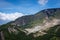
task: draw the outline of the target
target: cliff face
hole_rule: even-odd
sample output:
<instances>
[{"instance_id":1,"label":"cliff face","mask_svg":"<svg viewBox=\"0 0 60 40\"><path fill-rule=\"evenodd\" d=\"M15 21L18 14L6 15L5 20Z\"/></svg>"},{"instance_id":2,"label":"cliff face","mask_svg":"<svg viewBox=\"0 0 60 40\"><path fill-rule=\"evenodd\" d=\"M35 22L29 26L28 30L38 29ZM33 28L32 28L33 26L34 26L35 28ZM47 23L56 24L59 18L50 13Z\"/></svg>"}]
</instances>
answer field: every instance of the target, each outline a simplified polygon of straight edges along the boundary
<instances>
[{"instance_id":1,"label":"cliff face","mask_svg":"<svg viewBox=\"0 0 60 40\"><path fill-rule=\"evenodd\" d=\"M29 15L21 17L12 22L6 24L1 26L0 29L0 31L3 31L4 37L6 40L18 40L16 39L21 40L44 40L44 39L48 40L52 40L56 38L58 40L59 40L60 34L60 8L54 8L50 9L46 9L39 12L33 15Z\"/></svg>"}]
</instances>

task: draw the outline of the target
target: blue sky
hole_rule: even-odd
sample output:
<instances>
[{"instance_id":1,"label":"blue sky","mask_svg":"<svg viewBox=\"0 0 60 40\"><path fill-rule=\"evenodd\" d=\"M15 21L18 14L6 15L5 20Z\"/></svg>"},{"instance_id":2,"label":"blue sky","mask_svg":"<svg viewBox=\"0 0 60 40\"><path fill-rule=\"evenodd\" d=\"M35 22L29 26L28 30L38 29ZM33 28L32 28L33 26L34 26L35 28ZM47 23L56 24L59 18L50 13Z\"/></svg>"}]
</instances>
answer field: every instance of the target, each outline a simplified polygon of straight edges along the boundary
<instances>
[{"instance_id":1,"label":"blue sky","mask_svg":"<svg viewBox=\"0 0 60 40\"><path fill-rule=\"evenodd\" d=\"M2 20L4 20L6 23L6 20L11 21L15 19L24 15L27 15L34 14L44 9L49 8L60 8L60 0L0 0L0 20L0 24L5 22L1 21ZM9 16L10 15L12 16Z\"/></svg>"},{"instance_id":2,"label":"blue sky","mask_svg":"<svg viewBox=\"0 0 60 40\"><path fill-rule=\"evenodd\" d=\"M0 12L5 12L5 13L13 13L13 12L19 12L24 14L34 14L34 13L37 13L39 11L46 8L54 8L54 7L60 7L60 0L45 0L45 1L44 0L41 0L41 1L40 0L0 0ZM38 1L40 1L40 3ZM42 1L42 2L41 2ZM44 1L44 2L43 1ZM46 2L47 1L47 2Z\"/></svg>"}]
</instances>

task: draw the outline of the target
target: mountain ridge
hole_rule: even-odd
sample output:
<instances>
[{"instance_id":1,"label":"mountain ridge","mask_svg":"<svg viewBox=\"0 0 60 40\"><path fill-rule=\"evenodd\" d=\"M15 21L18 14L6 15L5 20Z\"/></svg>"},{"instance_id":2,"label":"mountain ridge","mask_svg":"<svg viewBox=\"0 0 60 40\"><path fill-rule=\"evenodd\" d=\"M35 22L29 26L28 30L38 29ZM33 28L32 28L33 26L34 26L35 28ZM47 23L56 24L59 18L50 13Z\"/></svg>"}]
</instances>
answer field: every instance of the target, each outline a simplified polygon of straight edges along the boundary
<instances>
[{"instance_id":1,"label":"mountain ridge","mask_svg":"<svg viewBox=\"0 0 60 40\"><path fill-rule=\"evenodd\" d=\"M18 25L22 24L21 25L28 24L28 23L37 19L39 20L47 16L48 18L48 14L50 17L50 15L54 15L52 14L55 12L53 11L59 10L59 8L54 8L56 9L52 8L54 9L46 9L39 12L37 14L24 16L17 19L14 21L16 21L16 24L14 25L20 24ZM53 10L50 12L53 12L49 14L49 13L48 12L51 10ZM16 20L18 20L17 22ZM19 19L20 21L19 23ZM29 19L29 20L28 21L28 19ZM26 21L27 21L27 22L26 23ZM23 23L24 23L25 24L23 24ZM46 12L47 12L47 13L46 13Z\"/></svg>"},{"instance_id":2,"label":"mountain ridge","mask_svg":"<svg viewBox=\"0 0 60 40\"><path fill-rule=\"evenodd\" d=\"M27 16L23 16L23 17L21 17L12 22L9 22L10 23L4 24L4 25L0 26L0 31L3 31L4 33L3 33L6 40L44 40L45 39L45 40L52 40L56 38L56 39L59 40L60 37L60 35L58 36L58 34L60 33L59 29L60 30L60 8L47 9L43 10L37 13L37 14L34 14L34 15L27 15ZM14 37L16 37L15 39ZM48 38L47 37L48 37ZM46 39L47 38L47 39Z\"/></svg>"}]
</instances>

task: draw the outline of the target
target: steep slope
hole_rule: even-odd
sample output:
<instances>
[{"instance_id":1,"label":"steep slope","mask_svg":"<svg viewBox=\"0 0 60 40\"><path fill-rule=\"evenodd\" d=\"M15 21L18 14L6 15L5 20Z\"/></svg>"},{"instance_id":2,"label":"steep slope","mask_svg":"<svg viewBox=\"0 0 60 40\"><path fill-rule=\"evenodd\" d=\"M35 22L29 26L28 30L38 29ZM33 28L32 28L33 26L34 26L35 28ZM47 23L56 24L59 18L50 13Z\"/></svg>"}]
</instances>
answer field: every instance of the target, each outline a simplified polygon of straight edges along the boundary
<instances>
[{"instance_id":1,"label":"steep slope","mask_svg":"<svg viewBox=\"0 0 60 40\"><path fill-rule=\"evenodd\" d=\"M52 9L46 9L41 11L34 15L29 15L21 17L15 20L12 24L16 25L21 26L29 24L30 25L31 24L33 26L36 24L42 23L43 20L48 18L51 19L49 18L53 19L51 18L56 18L60 19L60 8L54 8Z\"/></svg>"},{"instance_id":2,"label":"steep slope","mask_svg":"<svg viewBox=\"0 0 60 40\"><path fill-rule=\"evenodd\" d=\"M55 8L51 9L46 9L41 11L34 15L30 15L24 16L19 18L14 21L8 23L0 26L0 32L2 31L3 32L3 36L5 40L59 40L60 38L60 8ZM0 34L0 35L1 35L2 34Z\"/></svg>"},{"instance_id":3,"label":"steep slope","mask_svg":"<svg viewBox=\"0 0 60 40\"><path fill-rule=\"evenodd\" d=\"M50 20L49 22L45 20L43 24L41 25L36 25L35 27L31 28L24 29L27 30L29 34L32 33L34 33L38 31L42 32L43 31L49 29L49 28L54 26L60 24L60 19L52 19L54 20ZM32 30L32 31L31 32L31 30Z\"/></svg>"}]
</instances>

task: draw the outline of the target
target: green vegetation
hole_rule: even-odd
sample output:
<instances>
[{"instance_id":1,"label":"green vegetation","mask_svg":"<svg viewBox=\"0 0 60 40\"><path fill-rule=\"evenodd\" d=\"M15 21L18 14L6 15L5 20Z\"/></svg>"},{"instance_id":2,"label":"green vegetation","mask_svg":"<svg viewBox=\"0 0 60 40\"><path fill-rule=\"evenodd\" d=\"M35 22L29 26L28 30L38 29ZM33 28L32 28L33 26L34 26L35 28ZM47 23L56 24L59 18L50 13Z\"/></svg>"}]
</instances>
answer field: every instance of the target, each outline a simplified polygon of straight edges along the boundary
<instances>
[{"instance_id":1,"label":"green vegetation","mask_svg":"<svg viewBox=\"0 0 60 40\"><path fill-rule=\"evenodd\" d=\"M8 26L6 25L2 25L4 26L0 27L0 30L4 32L4 34L3 32L5 40L60 40L60 27L59 29L60 25L57 25L51 28L47 31L47 34L43 35L44 36L34 37L33 34L27 35L23 32L17 29L19 32L18 34L13 33L15 32L9 33L8 28ZM13 27L12 24L11 26ZM58 30L56 29L59 28Z\"/></svg>"},{"instance_id":2,"label":"green vegetation","mask_svg":"<svg viewBox=\"0 0 60 40\"><path fill-rule=\"evenodd\" d=\"M48 19L53 19L53 18L60 19L60 10L58 10L54 12L54 10L56 10L56 9L48 9L48 11L46 12L43 10L40 12L37 13L37 14L34 15L24 16L23 17L19 18L18 19L12 22L9 22L9 23L3 25L0 25L0 32L3 31L4 36L5 40L60 40L60 24L50 28L50 27L48 31L45 31L47 34L43 35L43 36L35 37L33 36L33 33L30 34L29 35L26 35L26 33L20 30L19 29L31 28L34 27L35 25L41 25L43 23L44 20L48 20L46 19L46 16ZM54 17L53 16L49 16L50 14L49 15L46 15L47 12L51 13L50 12L54 14ZM12 30L13 28L16 29L18 32L17 34L15 32L13 32L14 30ZM12 31L11 31L11 33L9 32L8 28L10 27ZM15 25L11 25L13 22ZM25 25L23 25L25 23ZM16 26L19 25L19 26ZM52 10L53 10L53 11ZM49 17L48 17L49 16ZM51 20L52 21L52 20ZM19 28L19 29L18 28Z\"/></svg>"}]
</instances>

